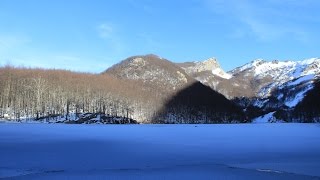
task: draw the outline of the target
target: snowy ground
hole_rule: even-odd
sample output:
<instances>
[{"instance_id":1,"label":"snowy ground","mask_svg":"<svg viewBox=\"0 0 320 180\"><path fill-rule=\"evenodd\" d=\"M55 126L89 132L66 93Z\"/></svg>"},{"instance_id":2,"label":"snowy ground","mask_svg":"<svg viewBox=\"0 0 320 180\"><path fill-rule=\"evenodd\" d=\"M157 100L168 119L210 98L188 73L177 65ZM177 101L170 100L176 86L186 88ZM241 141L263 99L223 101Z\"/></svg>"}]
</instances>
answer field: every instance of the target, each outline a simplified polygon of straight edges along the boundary
<instances>
[{"instance_id":1,"label":"snowy ground","mask_svg":"<svg viewBox=\"0 0 320 180\"><path fill-rule=\"evenodd\" d=\"M229 125L77 125L55 124L14 124L0 123L0 178L19 179L291 179L320 179L320 124L251 124Z\"/></svg>"}]
</instances>

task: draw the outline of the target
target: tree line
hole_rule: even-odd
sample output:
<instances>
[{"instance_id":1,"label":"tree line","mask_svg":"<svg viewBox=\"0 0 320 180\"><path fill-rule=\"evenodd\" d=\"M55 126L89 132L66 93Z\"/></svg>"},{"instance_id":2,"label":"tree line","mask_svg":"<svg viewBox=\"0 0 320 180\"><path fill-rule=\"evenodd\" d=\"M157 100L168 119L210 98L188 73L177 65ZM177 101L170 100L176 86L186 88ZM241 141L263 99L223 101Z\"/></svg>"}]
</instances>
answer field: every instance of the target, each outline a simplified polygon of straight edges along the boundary
<instances>
[{"instance_id":1,"label":"tree line","mask_svg":"<svg viewBox=\"0 0 320 180\"><path fill-rule=\"evenodd\" d=\"M102 113L117 117L120 116L130 118L136 118L146 120L145 105L149 103L141 95L148 97L148 92L143 93L139 92L141 84L117 79L107 75L103 75L84 73L75 73L70 71L60 70L55 70L20 68L7 66L0 68L0 117L7 117L18 120L21 118L30 119L39 119L45 117L60 115L66 115L66 120L69 118L68 114L72 112L76 114L89 112L94 113Z\"/></svg>"}]
</instances>

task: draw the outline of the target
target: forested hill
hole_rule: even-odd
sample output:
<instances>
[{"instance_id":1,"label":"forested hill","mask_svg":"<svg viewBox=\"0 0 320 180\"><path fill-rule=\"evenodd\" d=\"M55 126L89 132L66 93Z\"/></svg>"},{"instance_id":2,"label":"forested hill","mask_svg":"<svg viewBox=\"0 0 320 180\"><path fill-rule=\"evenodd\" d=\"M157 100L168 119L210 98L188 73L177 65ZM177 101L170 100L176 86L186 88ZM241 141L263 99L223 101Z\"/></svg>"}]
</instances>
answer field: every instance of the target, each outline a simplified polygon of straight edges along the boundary
<instances>
[{"instance_id":1,"label":"forested hill","mask_svg":"<svg viewBox=\"0 0 320 180\"><path fill-rule=\"evenodd\" d=\"M43 121L55 119L61 122L74 123L87 123L87 121L94 119L102 123L136 122L149 123L220 123L241 122L245 119L241 109L228 100L222 95L203 85L197 85L195 89L190 89L197 81L187 75L184 70L169 61L153 56L136 56L125 60L113 68L118 67L116 71L99 74L79 73L61 70L18 68L8 66L0 68L0 118L5 118L11 120L39 120ZM128 72L128 76L134 74L136 78L126 78L117 76L116 72ZM188 87L188 109L184 109L185 95L180 95ZM194 107L192 104L199 98L205 100L202 102L197 101ZM130 64L129 62L138 63L139 65ZM129 66L132 71L127 71ZM139 63L145 63L141 66Z\"/></svg>"},{"instance_id":2,"label":"forested hill","mask_svg":"<svg viewBox=\"0 0 320 180\"><path fill-rule=\"evenodd\" d=\"M38 119L42 117L61 115L67 115L70 113L81 113L89 112L93 113L100 112L116 116L133 116L133 109L132 105L138 102L143 102L143 98L140 97L141 93L136 89L139 89L140 84L117 79L107 75L99 75L83 73L76 73L68 71L60 70L30 69L22 68L4 67L0 69L0 115L3 116L7 115L11 118L17 119L22 118L34 118ZM148 92L143 92L147 96Z\"/></svg>"}]
</instances>

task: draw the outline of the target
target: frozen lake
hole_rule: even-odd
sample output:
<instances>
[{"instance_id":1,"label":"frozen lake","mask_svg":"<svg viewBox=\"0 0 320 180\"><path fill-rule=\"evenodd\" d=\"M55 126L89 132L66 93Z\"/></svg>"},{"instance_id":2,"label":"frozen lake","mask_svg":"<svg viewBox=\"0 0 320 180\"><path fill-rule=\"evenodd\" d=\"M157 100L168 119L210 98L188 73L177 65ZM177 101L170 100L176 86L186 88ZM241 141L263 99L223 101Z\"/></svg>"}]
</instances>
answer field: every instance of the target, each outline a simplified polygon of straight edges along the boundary
<instances>
[{"instance_id":1,"label":"frozen lake","mask_svg":"<svg viewBox=\"0 0 320 180\"><path fill-rule=\"evenodd\" d=\"M288 179L320 179L320 124L249 124L227 125L76 125L54 124L12 124L0 123L0 178L21 179L162 179Z\"/></svg>"}]
</instances>

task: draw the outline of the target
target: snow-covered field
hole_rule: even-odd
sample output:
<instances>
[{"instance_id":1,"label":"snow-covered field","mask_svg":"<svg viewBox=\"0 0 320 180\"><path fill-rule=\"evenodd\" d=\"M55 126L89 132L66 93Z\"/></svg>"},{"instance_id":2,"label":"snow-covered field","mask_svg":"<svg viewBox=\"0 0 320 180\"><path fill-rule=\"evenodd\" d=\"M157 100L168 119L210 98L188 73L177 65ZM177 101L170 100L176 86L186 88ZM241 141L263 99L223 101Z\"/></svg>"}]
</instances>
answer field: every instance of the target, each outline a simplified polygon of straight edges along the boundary
<instances>
[{"instance_id":1,"label":"snow-covered field","mask_svg":"<svg viewBox=\"0 0 320 180\"><path fill-rule=\"evenodd\" d=\"M0 178L19 179L291 179L320 179L320 124L250 124L228 125L77 125L55 124L14 124L0 123Z\"/></svg>"}]
</instances>

